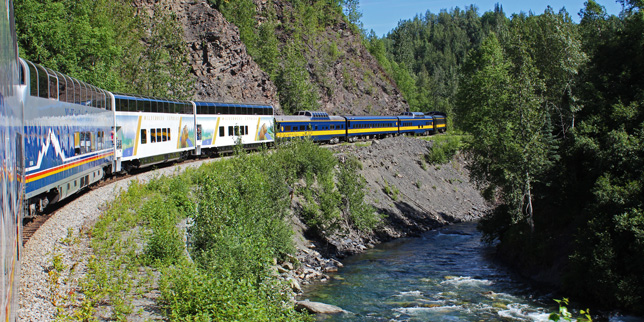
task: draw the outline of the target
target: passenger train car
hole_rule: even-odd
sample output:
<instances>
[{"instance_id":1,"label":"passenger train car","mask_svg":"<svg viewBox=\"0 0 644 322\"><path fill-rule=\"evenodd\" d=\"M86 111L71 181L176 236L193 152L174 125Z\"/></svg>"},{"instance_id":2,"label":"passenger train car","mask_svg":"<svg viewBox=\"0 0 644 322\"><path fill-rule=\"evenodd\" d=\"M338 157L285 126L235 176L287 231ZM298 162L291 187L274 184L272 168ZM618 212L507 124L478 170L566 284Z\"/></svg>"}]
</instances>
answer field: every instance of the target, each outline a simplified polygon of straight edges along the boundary
<instances>
[{"instance_id":1,"label":"passenger train car","mask_svg":"<svg viewBox=\"0 0 644 322\"><path fill-rule=\"evenodd\" d=\"M0 235L1 239L0 252L0 266L1 274L0 299L1 303L0 316L1 321L17 321L17 304L21 249L22 208L24 177L23 152L22 139L23 135L22 108L20 97L18 60L12 0L0 0L0 45L0 159L2 168L0 172Z\"/></svg>"},{"instance_id":2,"label":"passenger train car","mask_svg":"<svg viewBox=\"0 0 644 322\"><path fill-rule=\"evenodd\" d=\"M346 118L337 116L330 116L325 112L320 112L302 111L297 115L291 116L283 115L275 116L275 121L277 130L276 139L286 139L306 137L310 137L314 141L325 141L333 143L337 143L346 138Z\"/></svg>"},{"instance_id":3,"label":"passenger train car","mask_svg":"<svg viewBox=\"0 0 644 322\"><path fill-rule=\"evenodd\" d=\"M153 98L140 96L120 94L109 94L112 98L114 114L114 124L116 140L116 152L115 171L128 170L176 160L184 159L195 149L196 143L194 106L193 102Z\"/></svg>"},{"instance_id":4,"label":"passenger train car","mask_svg":"<svg viewBox=\"0 0 644 322\"><path fill-rule=\"evenodd\" d=\"M238 143L248 149L256 148L263 144L271 144L274 140L275 135L274 124L274 110L272 106L266 105L242 104L203 102L194 102L196 109L197 146L194 154L199 155L203 152L209 155L216 155L223 152L230 152L234 146Z\"/></svg>"},{"instance_id":5,"label":"passenger train car","mask_svg":"<svg viewBox=\"0 0 644 322\"><path fill-rule=\"evenodd\" d=\"M310 111L300 111L297 115L287 116L275 116L276 138L286 140L309 137L315 141L323 141L333 143L337 143L341 141L353 142L363 138L381 138L394 135L427 135L445 131L445 113L435 112L436 116L429 115L419 112L406 112L398 116L329 116L326 112Z\"/></svg>"},{"instance_id":6,"label":"passenger train car","mask_svg":"<svg viewBox=\"0 0 644 322\"><path fill-rule=\"evenodd\" d=\"M34 216L43 211L48 204L57 202L104 178L107 174L111 173L114 159L114 148L110 135L114 122L110 93L39 65L20 59L20 67L23 75L21 85L24 108L24 144L26 179L25 197L27 209L25 216Z\"/></svg>"}]
</instances>

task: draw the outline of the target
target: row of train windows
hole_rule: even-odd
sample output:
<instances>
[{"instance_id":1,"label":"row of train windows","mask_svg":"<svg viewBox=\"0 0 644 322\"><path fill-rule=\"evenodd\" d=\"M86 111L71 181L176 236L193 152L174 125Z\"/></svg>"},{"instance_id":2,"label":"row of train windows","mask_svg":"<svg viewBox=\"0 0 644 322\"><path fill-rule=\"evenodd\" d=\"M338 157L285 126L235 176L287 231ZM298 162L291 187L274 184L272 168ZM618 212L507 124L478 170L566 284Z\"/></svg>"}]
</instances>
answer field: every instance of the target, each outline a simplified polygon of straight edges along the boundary
<instances>
[{"instance_id":1,"label":"row of train windows","mask_svg":"<svg viewBox=\"0 0 644 322\"><path fill-rule=\"evenodd\" d=\"M283 132L298 131L305 131L311 127L306 125L294 126L290 126L286 125L288 126L281 126L280 130ZM344 129L344 125L337 125L321 126L315 125L314 129L312 130L337 130Z\"/></svg>"},{"instance_id":2,"label":"row of train windows","mask_svg":"<svg viewBox=\"0 0 644 322\"><path fill-rule=\"evenodd\" d=\"M273 115L273 108L268 106L228 106L201 105L197 105L197 114L201 115L204 114L215 114L248 115Z\"/></svg>"},{"instance_id":3,"label":"row of train windows","mask_svg":"<svg viewBox=\"0 0 644 322\"><path fill-rule=\"evenodd\" d=\"M111 109L110 98L103 90L70 77L46 68L37 64L26 61L29 71L30 94L31 96L57 100L65 102L106 109ZM20 79L22 84L26 86L26 71L20 68Z\"/></svg>"},{"instance_id":4,"label":"row of train windows","mask_svg":"<svg viewBox=\"0 0 644 322\"><path fill-rule=\"evenodd\" d=\"M391 127L395 126L394 123L372 123L368 124L354 124L354 129L367 128L382 128Z\"/></svg>"},{"instance_id":5,"label":"row of train windows","mask_svg":"<svg viewBox=\"0 0 644 322\"><path fill-rule=\"evenodd\" d=\"M98 150L102 150L105 146L105 135L103 131L99 131L96 133L87 131L83 132L74 132L74 147L75 155L78 155L86 153L93 152Z\"/></svg>"},{"instance_id":6,"label":"row of train windows","mask_svg":"<svg viewBox=\"0 0 644 322\"><path fill-rule=\"evenodd\" d=\"M171 139L171 133L170 128L158 128L154 129L150 129L150 143L163 142L172 140ZM140 132L141 140L141 144L145 144L148 142L147 137L147 129L141 129L141 134Z\"/></svg>"},{"instance_id":7,"label":"row of train windows","mask_svg":"<svg viewBox=\"0 0 644 322\"><path fill-rule=\"evenodd\" d=\"M414 126L413 122L402 122L401 125L404 126L408 126L406 127L413 126ZM417 126L420 128L422 128L422 126L427 125L429 126L432 125L431 122L426 122L423 124Z\"/></svg>"},{"instance_id":8,"label":"row of train windows","mask_svg":"<svg viewBox=\"0 0 644 322\"><path fill-rule=\"evenodd\" d=\"M249 130L248 126L228 126L228 136L240 136L247 135L249 134ZM219 130L219 137L224 137L225 135L225 127L220 125Z\"/></svg>"},{"instance_id":9,"label":"row of train windows","mask_svg":"<svg viewBox=\"0 0 644 322\"><path fill-rule=\"evenodd\" d=\"M159 101L143 99L127 99L117 98L115 101L115 107L116 111L137 112L169 113L193 114L193 108L192 104L183 102L163 101Z\"/></svg>"}]
</instances>

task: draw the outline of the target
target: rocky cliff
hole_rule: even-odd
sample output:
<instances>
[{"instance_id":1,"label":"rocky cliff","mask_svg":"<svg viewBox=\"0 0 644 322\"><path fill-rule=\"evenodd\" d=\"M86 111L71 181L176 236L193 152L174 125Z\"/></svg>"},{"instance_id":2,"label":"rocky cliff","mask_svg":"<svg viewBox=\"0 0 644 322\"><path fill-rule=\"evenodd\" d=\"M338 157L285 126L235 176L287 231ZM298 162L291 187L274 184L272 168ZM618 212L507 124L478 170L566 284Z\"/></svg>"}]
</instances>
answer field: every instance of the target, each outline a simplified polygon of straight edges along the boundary
<instances>
[{"instance_id":1,"label":"rocky cliff","mask_svg":"<svg viewBox=\"0 0 644 322\"><path fill-rule=\"evenodd\" d=\"M239 28L230 22L206 0L187 1L181 0L136 0L135 5L151 13L154 6L164 6L176 15L176 19L183 26L185 45L188 51L189 67L194 80L192 99L199 100L272 104L281 113L276 76L272 77L258 65L241 39ZM332 114L353 114L357 115L374 114L397 114L408 109L408 105L390 76L386 74L362 43L360 35L349 26L340 13L329 23L311 33L297 35L306 64L302 67L315 95L319 108ZM255 0L258 26L265 20L266 11L270 9L276 20L275 35L279 42L278 68L287 68L283 60L285 48L292 40L294 8L289 0ZM283 100L288 94L282 94Z\"/></svg>"}]
</instances>

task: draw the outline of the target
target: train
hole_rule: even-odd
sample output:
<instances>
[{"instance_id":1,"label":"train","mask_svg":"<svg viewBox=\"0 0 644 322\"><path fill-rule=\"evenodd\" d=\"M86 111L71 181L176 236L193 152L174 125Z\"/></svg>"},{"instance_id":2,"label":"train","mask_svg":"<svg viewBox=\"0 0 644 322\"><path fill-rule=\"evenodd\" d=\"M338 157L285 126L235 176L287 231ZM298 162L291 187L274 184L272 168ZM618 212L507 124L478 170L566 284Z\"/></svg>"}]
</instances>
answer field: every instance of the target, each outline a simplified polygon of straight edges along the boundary
<instances>
[{"instance_id":1,"label":"train","mask_svg":"<svg viewBox=\"0 0 644 322\"><path fill-rule=\"evenodd\" d=\"M20 270L22 216L23 212L24 169L22 140L23 142L22 104L18 87L20 79L18 64L18 52L12 1L8 0L1 0L0 7L2 11L0 15L0 159L2 163L2 168L0 172L0 205L0 232L1 236L0 255L1 282L0 298L2 306L0 310L0 321L15 321L17 317L18 294Z\"/></svg>"},{"instance_id":2,"label":"train","mask_svg":"<svg viewBox=\"0 0 644 322\"><path fill-rule=\"evenodd\" d=\"M350 115L332 116L320 111L302 111L294 115L276 115L271 105L186 101L109 92L24 59L19 59L20 79L19 91L24 103L24 129L26 218L37 216L51 204L58 202L115 173L121 173L156 165L184 160L193 157L207 157L231 152L237 144L246 149L254 149L264 145L271 145L280 140L290 140L308 137L314 141L331 143L352 142L364 138L379 138L395 135L427 135L446 130L446 114L438 112L406 112L396 116L354 116Z\"/></svg>"}]
</instances>

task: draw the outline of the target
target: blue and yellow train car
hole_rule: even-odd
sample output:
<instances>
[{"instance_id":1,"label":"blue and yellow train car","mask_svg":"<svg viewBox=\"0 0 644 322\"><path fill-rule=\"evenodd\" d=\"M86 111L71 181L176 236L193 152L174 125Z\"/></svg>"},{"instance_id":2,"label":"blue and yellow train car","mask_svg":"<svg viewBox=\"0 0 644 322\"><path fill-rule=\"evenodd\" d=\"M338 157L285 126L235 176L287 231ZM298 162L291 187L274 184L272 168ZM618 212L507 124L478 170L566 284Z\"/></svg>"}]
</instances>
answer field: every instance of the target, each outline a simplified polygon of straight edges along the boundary
<instances>
[{"instance_id":1,"label":"blue and yellow train car","mask_svg":"<svg viewBox=\"0 0 644 322\"><path fill-rule=\"evenodd\" d=\"M433 117L424 115L422 112L405 112L398 116L399 122L399 133L402 134L427 135L434 133Z\"/></svg>"},{"instance_id":2,"label":"blue and yellow train car","mask_svg":"<svg viewBox=\"0 0 644 322\"><path fill-rule=\"evenodd\" d=\"M330 116L325 112L302 111L295 115L291 116L279 115L275 115L276 130L276 139L286 139L310 137L314 141L324 141L332 143L337 143L345 139L347 129L345 117L334 116Z\"/></svg>"},{"instance_id":3,"label":"blue and yellow train car","mask_svg":"<svg viewBox=\"0 0 644 322\"><path fill-rule=\"evenodd\" d=\"M349 142L353 142L360 138L373 137L378 137L380 138L398 134L399 128L399 121L398 117L392 116L344 116L347 122L347 139Z\"/></svg>"},{"instance_id":4,"label":"blue and yellow train car","mask_svg":"<svg viewBox=\"0 0 644 322\"><path fill-rule=\"evenodd\" d=\"M427 116L429 116L433 117L434 129L434 133L442 133L446 131L447 129L447 120L446 113L437 111L431 111L433 112L429 112L423 113Z\"/></svg>"}]
</instances>

